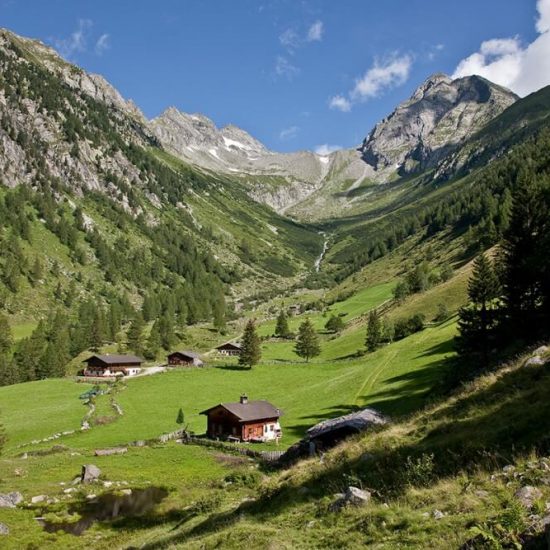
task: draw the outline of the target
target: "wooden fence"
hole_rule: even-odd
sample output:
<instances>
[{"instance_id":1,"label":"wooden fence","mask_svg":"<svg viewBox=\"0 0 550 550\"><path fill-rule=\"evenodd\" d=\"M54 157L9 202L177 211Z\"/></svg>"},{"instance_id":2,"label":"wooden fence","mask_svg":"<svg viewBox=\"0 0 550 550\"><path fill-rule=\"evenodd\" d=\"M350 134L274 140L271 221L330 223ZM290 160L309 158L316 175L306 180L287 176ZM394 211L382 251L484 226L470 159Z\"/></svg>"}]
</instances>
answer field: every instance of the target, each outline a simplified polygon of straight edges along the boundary
<instances>
[{"instance_id":1,"label":"wooden fence","mask_svg":"<svg viewBox=\"0 0 550 550\"><path fill-rule=\"evenodd\" d=\"M231 443L192 436L188 436L181 439L183 444L194 444L222 450L228 452L247 456L271 463L277 461L286 452L282 450L268 451L257 450L241 446L235 443Z\"/></svg>"}]
</instances>

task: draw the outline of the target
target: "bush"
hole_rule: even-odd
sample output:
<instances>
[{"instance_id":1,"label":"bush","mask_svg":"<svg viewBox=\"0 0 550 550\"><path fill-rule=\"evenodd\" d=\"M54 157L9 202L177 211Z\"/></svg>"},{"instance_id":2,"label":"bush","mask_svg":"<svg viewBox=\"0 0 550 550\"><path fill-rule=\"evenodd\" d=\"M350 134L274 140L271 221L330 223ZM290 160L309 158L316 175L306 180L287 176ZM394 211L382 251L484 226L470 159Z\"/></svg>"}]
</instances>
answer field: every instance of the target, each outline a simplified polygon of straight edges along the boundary
<instances>
[{"instance_id":1,"label":"bush","mask_svg":"<svg viewBox=\"0 0 550 550\"><path fill-rule=\"evenodd\" d=\"M396 321L394 331L394 338L398 340L402 339L412 334L420 331L424 329L425 323L425 317L422 313L418 313L408 318L403 318Z\"/></svg>"}]
</instances>

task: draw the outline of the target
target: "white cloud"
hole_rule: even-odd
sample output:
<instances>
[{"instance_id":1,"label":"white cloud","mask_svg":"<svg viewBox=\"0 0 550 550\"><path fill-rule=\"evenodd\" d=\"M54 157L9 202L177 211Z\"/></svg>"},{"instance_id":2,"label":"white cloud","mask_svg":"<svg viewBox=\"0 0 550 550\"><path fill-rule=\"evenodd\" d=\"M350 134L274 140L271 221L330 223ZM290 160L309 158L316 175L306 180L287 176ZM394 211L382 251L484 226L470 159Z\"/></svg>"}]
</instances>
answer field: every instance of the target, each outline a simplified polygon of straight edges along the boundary
<instances>
[{"instance_id":1,"label":"white cloud","mask_svg":"<svg viewBox=\"0 0 550 550\"><path fill-rule=\"evenodd\" d=\"M278 76L284 77L291 80L300 73L300 69L288 61L288 59L282 56L277 56L275 66L275 74Z\"/></svg>"},{"instance_id":2,"label":"white cloud","mask_svg":"<svg viewBox=\"0 0 550 550\"><path fill-rule=\"evenodd\" d=\"M324 156L328 155L333 152L340 150L343 147L336 145L323 144L318 146L315 149L315 153L319 155Z\"/></svg>"},{"instance_id":3,"label":"white cloud","mask_svg":"<svg viewBox=\"0 0 550 550\"><path fill-rule=\"evenodd\" d=\"M68 38L61 39L53 38L53 45L63 57L69 59L76 53L80 53L86 51L89 32L93 24L93 22L89 19L79 19L76 30L72 32Z\"/></svg>"},{"instance_id":4,"label":"white cloud","mask_svg":"<svg viewBox=\"0 0 550 550\"><path fill-rule=\"evenodd\" d=\"M535 26L539 36L531 43L524 46L518 37L493 39L485 41L481 44L479 51L460 61L452 77L457 78L476 74L503 86L507 87L522 96L526 95L550 83L550 0L537 0L537 8L539 16Z\"/></svg>"},{"instance_id":5,"label":"white cloud","mask_svg":"<svg viewBox=\"0 0 550 550\"><path fill-rule=\"evenodd\" d=\"M300 129L298 126L292 126L281 130L281 131L279 135L279 139L283 141L289 140L295 137L298 133Z\"/></svg>"},{"instance_id":6,"label":"white cloud","mask_svg":"<svg viewBox=\"0 0 550 550\"><path fill-rule=\"evenodd\" d=\"M106 33L101 34L94 43L92 34L93 20L82 18L77 21L77 28L66 38L55 38L51 39L52 44L61 56L69 60L73 60L76 55L88 51L90 42L96 55L102 55L110 46L110 36Z\"/></svg>"},{"instance_id":7,"label":"white cloud","mask_svg":"<svg viewBox=\"0 0 550 550\"><path fill-rule=\"evenodd\" d=\"M339 110L343 112L349 112L352 106L350 101L342 95L336 95L329 100L329 106L331 109L335 109Z\"/></svg>"},{"instance_id":8,"label":"white cloud","mask_svg":"<svg viewBox=\"0 0 550 550\"><path fill-rule=\"evenodd\" d=\"M95 45L94 50L97 55L101 55L107 50L110 48L110 38L109 34L105 33L104 32L97 40Z\"/></svg>"},{"instance_id":9,"label":"white cloud","mask_svg":"<svg viewBox=\"0 0 550 550\"><path fill-rule=\"evenodd\" d=\"M384 60L375 59L373 66L360 78L356 79L355 84L352 90L348 92L347 96L340 94L332 97L329 101L329 108L333 109L337 109L343 112L349 112L354 104L358 102L363 102L375 97L379 96L386 90L396 87L405 83L409 77L413 62L412 56L408 54L399 56L396 52Z\"/></svg>"},{"instance_id":10,"label":"white cloud","mask_svg":"<svg viewBox=\"0 0 550 550\"><path fill-rule=\"evenodd\" d=\"M317 20L309 27L306 40L309 42L317 41L321 41L322 39L324 29L322 20Z\"/></svg>"},{"instance_id":11,"label":"white cloud","mask_svg":"<svg viewBox=\"0 0 550 550\"><path fill-rule=\"evenodd\" d=\"M373 66L366 72L362 78L356 80L356 84L350 95L352 99L363 101L380 95L385 89L389 89L403 84L408 79L412 65L412 57L408 54L401 56L394 55L382 62L376 58Z\"/></svg>"},{"instance_id":12,"label":"white cloud","mask_svg":"<svg viewBox=\"0 0 550 550\"><path fill-rule=\"evenodd\" d=\"M301 40L297 32L292 28L287 28L279 37L279 41L285 48L294 49L299 47Z\"/></svg>"}]
</instances>

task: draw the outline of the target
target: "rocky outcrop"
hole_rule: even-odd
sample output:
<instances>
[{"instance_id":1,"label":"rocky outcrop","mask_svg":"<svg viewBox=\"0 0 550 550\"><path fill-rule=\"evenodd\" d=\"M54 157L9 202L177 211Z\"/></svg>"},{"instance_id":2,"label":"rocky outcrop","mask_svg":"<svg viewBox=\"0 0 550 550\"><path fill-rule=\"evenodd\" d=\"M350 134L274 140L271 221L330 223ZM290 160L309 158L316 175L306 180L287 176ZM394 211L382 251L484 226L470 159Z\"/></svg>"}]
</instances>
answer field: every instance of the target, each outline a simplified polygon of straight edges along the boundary
<instances>
[{"instance_id":1,"label":"rocky outcrop","mask_svg":"<svg viewBox=\"0 0 550 550\"><path fill-rule=\"evenodd\" d=\"M346 490L345 493L337 495L337 499L331 504L330 509L332 511L338 511L347 506L352 506L359 507L364 506L370 502L372 496L370 492L350 485Z\"/></svg>"},{"instance_id":2,"label":"rocky outcrop","mask_svg":"<svg viewBox=\"0 0 550 550\"><path fill-rule=\"evenodd\" d=\"M364 141L361 148L363 159L375 169L377 181L386 181L397 172L403 175L435 166L443 157L518 99L514 93L477 76L466 77L454 80L443 74L435 74L429 78L418 88L410 99L402 103L386 118L376 125Z\"/></svg>"}]
</instances>

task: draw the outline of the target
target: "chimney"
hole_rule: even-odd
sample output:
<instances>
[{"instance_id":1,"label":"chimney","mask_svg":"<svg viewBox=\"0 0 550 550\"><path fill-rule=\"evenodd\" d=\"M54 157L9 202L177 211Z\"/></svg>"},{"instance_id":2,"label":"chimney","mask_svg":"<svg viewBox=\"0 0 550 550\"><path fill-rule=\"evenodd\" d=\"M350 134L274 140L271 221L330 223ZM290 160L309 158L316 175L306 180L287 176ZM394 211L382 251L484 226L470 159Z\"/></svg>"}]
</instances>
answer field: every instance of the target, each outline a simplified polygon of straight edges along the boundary
<instances>
[{"instance_id":1,"label":"chimney","mask_svg":"<svg viewBox=\"0 0 550 550\"><path fill-rule=\"evenodd\" d=\"M248 398L246 394L241 394L240 399L240 403L243 404L247 404L248 402Z\"/></svg>"}]
</instances>

